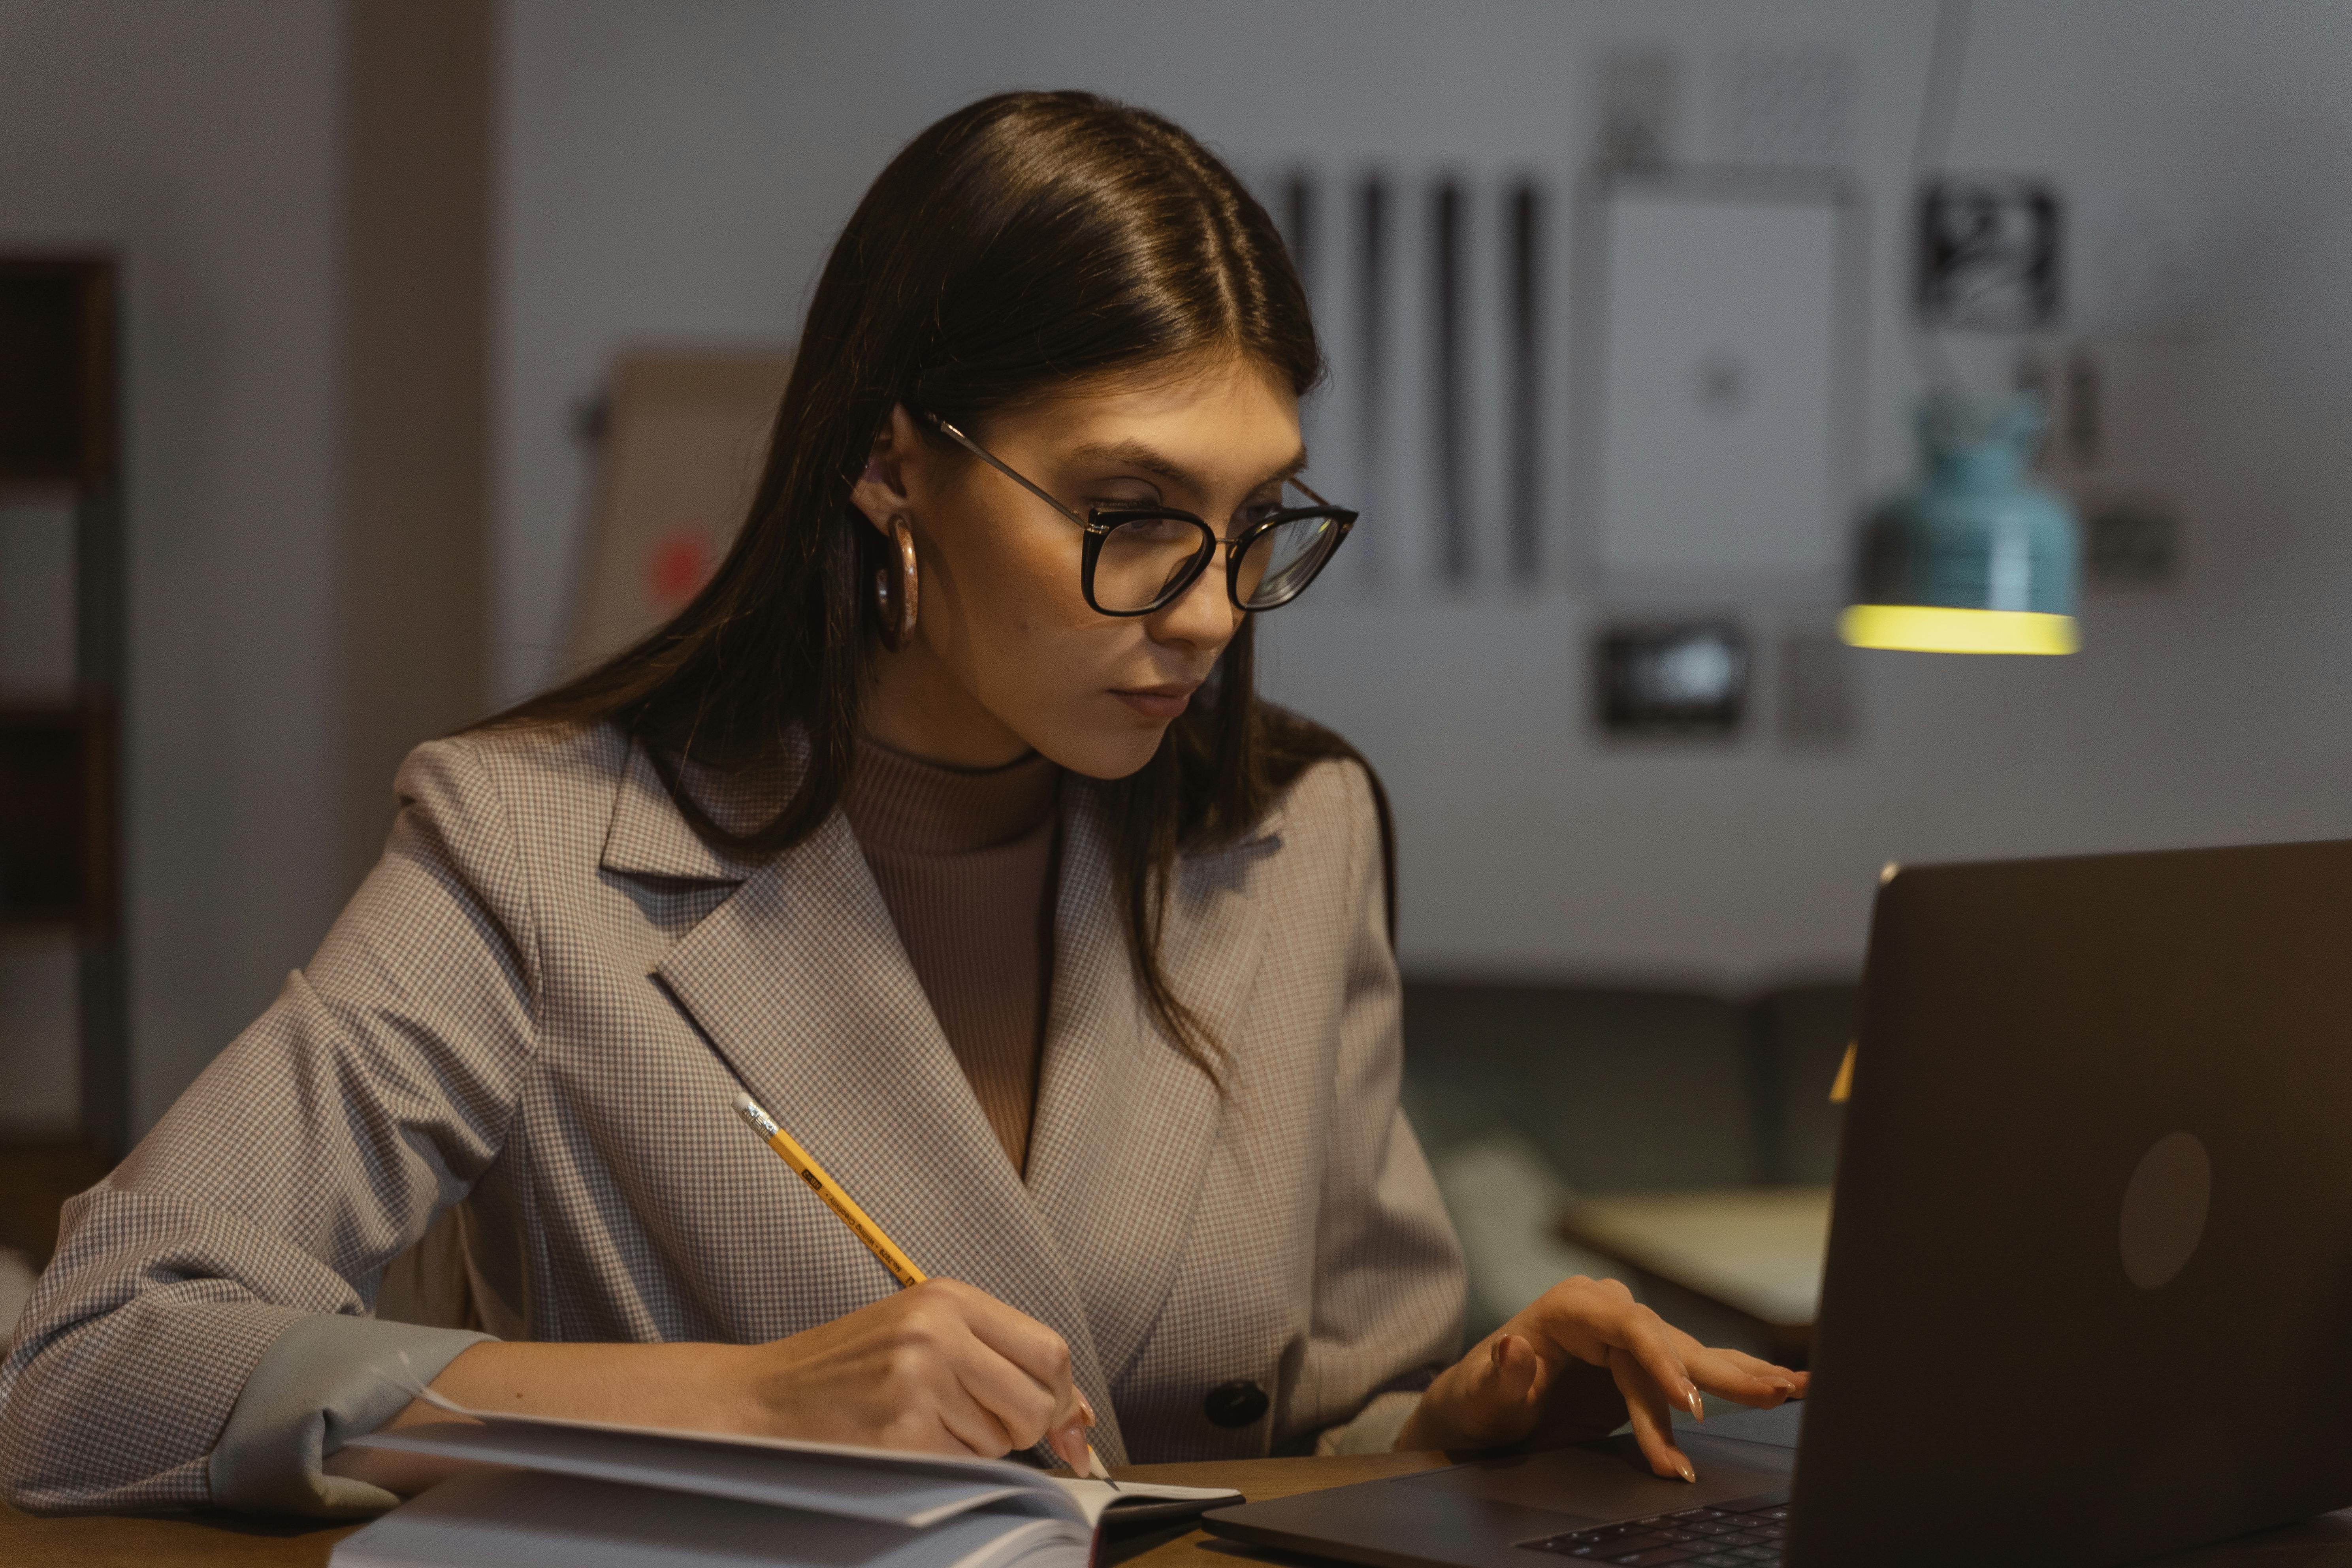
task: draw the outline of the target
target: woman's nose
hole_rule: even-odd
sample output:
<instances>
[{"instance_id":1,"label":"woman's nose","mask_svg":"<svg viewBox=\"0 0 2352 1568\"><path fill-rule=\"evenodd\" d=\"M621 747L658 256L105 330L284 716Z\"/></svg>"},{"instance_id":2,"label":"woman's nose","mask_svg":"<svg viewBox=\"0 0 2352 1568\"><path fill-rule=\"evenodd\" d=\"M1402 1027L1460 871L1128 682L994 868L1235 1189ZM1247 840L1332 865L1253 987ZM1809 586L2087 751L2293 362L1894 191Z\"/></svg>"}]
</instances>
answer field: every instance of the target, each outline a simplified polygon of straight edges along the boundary
<instances>
[{"instance_id":1,"label":"woman's nose","mask_svg":"<svg viewBox=\"0 0 2352 1568\"><path fill-rule=\"evenodd\" d=\"M1178 598L1150 617L1150 629L1156 641L1202 649L1219 649L1237 630L1242 612L1231 603L1222 552Z\"/></svg>"}]
</instances>

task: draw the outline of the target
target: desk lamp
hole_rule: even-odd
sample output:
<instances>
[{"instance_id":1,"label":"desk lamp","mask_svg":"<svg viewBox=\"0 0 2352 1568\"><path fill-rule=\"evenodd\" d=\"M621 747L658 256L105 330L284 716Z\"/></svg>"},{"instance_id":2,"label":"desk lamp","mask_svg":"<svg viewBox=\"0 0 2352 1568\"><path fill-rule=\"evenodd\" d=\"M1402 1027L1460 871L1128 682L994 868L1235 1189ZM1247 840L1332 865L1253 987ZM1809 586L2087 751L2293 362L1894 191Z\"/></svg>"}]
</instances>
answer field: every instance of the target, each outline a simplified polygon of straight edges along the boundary
<instances>
[{"instance_id":1,"label":"desk lamp","mask_svg":"<svg viewBox=\"0 0 2352 1568\"><path fill-rule=\"evenodd\" d=\"M1855 647L1954 653L2065 654L2076 651L2077 524L2067 501L2025 472L2048 424L2040 397L2024 391L1993 405L1976 405L1949 392L1930 395L1916 419L1922 470L1918 482L1879 504L1865 523L1862 540L1859 600L1839 617L1842 640Z\"/></svg>"}]
</instances>

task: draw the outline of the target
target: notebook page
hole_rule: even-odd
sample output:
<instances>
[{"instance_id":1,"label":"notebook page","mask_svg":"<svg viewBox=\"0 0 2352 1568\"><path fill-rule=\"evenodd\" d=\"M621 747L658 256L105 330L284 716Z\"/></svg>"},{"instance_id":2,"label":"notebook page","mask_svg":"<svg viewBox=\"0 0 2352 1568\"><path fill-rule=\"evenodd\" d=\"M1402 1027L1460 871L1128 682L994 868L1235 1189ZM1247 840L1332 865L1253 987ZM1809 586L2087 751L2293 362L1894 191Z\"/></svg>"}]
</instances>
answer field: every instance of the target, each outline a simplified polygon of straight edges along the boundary
<instances>
[{"instance_id":1,"label":"notebook page","mask_svg":"<svg viewBox=\"0 0 2352 1568\"><path fill-rule=\"evenodd\" d=\"M1033 1468L1006 1460L910 1452L747 1434L708 1432L510 1412L484 1411L463 1406L412 1378L402 1385L415 1398L465 1420L486 1425L638 1436L659 1440L683 1440L808 1456L835 1456L887 1468L916 1470L981 1479L991 1479L1051 1497L1051 1483Z\"/></svg>"},{"instance_id":2,"label":"notebook page","mask_svg":"<svg viewBox=\"0 0 2352 1568\"><path fill-rule=\"evenodd\" d=\"M383 1431L351 1439L350 1446L382 1448L653 1487L919 1529L991 1503L1011 1503L1027 1512L1077 1517L1087 1500L1067 1498L1045 1476L1006 1466L1013 1474L959 1475L902 1463L877 1462L867 1453L799 1453L727 1437L498 1419L481 1424L437 1423ZM1101 1510L1097 1505L1083 1518L1089 1527Z\"/></svg>"},{"instance_id":3,"label":"notebook page","mask_svg":"<svg viewBox=\"0 0 2352 1568\"><path fill-rule=\"evenodd\" d=\"M1207 1489L1125 1480L1113 1485L1100 1480L1052 1478L1052 1482L1069 1494L1078 1503L1089 1526L1098 1524L1105 1511L1123 1501L1130 1504L1142 1499L1156 1501L1242 1500L1242 1494L1230 1489Z\"/></svg>"},{"instance_id":4,"label":"notebook page","mask_svg":"<svg viewBox=\"0 0 2352 1568\"><path fill-rule=\"evenodd\" d=\"M614 1484L577 1476L483 1470L458 1474L338 1543L330 1563L335 1568L1087 1568L1092 1532L1072 1521L992 1512L963 1513L928 1531L862 1520L785 1512L754 1503Z\"/></svg>"},{"instance_id":5,"label":"notebook page","mask_svg":"<svg viewBox=\"0 0 2352 1568\"><path fill-rule=\"evenodd\" d=\"M350 1439L350 1444L516 1466L919 1527L987 1505L1081 1520L1091 1528L1119 1501L1242 1500L1238 1491L1127 1481L1115 1488L1102 1481L1050 1477L1010 1461L925 1455L789 1439L469 1410L420 1386L418 1397L467 1420L386 1430Z\"/></svg>"}]
</instances>

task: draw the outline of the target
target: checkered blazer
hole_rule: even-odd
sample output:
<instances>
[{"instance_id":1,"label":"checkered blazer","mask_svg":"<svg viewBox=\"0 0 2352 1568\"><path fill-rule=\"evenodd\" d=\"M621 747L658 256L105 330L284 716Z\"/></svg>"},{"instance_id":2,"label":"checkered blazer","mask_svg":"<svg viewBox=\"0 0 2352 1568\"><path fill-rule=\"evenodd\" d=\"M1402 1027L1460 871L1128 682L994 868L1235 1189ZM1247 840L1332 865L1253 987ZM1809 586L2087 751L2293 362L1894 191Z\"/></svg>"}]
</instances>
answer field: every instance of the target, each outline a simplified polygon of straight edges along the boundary
<instances>
[{"instance_id":1,"label":"checkered blazer","mask_svg":"<svg viewBox=\"0 0 2352 1568\"><path fill-rule=\"evenodd\" d=\"M68 1205L60 1245L0 1370L0 1483L33 1507L114 1507L206 1501L208 1458L249 1374L289 1326L310 1314L369 1315L383 1271L446 1206L462 1203L468 1271L491 1332L548 1341L765 1341L810 1328L887 1295L893 1282L847 1230L736 1118L731 1098L748 1089L928 1271L976 1284L1061 1331L1101 1422L1093 1440L1108 1462L1256 1456L1299 1445L1455 1351L1464 1297L1460 1254L1423 1159L1398 1110L1399 979L1384 930L1381 855L1367 780L1344 763L1311 769L1245 843L1181 861L1162 939L1167 974L1231 1056L1223 1097L1149 1016L1129 969L1091 788L1066 789L1052 997L1025 1184L1005 1158L935 1019L843 816L764 866L731 861L693 836L641 751L610 730L478 733L418 748L397 780L403 809L385 854L312 960L104 1183ZM1264 1415L1237 1428L1211 1421L1208 1391L1246 1380L1271 1396Z\"/></svg>"}]
</instances>

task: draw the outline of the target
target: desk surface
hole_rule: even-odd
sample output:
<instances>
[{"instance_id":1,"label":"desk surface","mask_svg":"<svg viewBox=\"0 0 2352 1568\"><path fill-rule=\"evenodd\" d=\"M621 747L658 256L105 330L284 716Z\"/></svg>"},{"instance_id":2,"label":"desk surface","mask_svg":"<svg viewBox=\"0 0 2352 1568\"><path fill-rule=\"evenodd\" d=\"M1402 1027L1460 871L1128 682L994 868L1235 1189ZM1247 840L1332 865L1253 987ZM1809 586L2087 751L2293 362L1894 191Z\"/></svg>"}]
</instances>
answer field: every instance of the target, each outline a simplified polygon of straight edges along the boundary
<instances>
[{"instance_id":1,"label":"desk surface","mask_svg":"<svg viewBox=\"0 0 2352 1568\"><path fill-rule=\"evenodd\" d=\"M335 1544L358 1525L320 1526L314 1521L275 1522L226 1515L36 1518L0 1506L0 1564L43 1564L49 1568L174 1568L232 1564L255 1568L320 1568ZM1443 1466L1449 1461L1442 1453L1407 1454L1187 1463L1123 1468L1116 1475L1180 1485L1231 1487L1257 1500ZM1240 1548L1203 1549L1207 1536L1194 1529L1126 1561L1155 1568L1231 1568Z\"/></svg>"},{"instance_id":2,"label":"desk surface","mask_svg":"<svg viewBox=\"0 0 2352 1568\"><path fill-rule=\"evenodd\" d=\"M34 1518L0 1506L0 1565L41 1564L45 1568L181 1568L184 1565L253 1565L263 1568L320 1568L336 1542L358 1525L323 1527L298 1521L282 1524L228 1516ZM1441 1467L1451 1461L1442 1453L1408 1454L1188 1463L1125 1468L1116 1474L1181 1485L1232 1487L1258 1500ZM2352 1568L2352 1510L2232 1542L2161 1559L2162 1568ZM1233 1568L1239 1560L1298 1561L1258 1554L1234 1542L1216 1542L1194 1529L1126 1559L1120 1568Z\"/></svg>"},{"instance_id":3,"label":"desk surface","mask_svg":"<svg viewBox=\"0 0 2352 1568\"><path fill-rule=\"evenodd\" d=\"M1698 1293L1774 1328L1802 1330L1813 1321L1818 1303L1831 1207L1831 1189L1822 1186L1645 1194L1584 1199L1570 1205L1559 1219L1560 1233L1569 1239Z\"/></svg>"}]
</instances>

